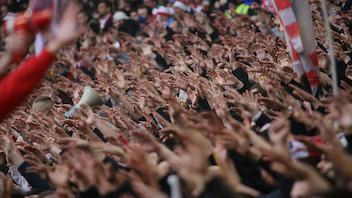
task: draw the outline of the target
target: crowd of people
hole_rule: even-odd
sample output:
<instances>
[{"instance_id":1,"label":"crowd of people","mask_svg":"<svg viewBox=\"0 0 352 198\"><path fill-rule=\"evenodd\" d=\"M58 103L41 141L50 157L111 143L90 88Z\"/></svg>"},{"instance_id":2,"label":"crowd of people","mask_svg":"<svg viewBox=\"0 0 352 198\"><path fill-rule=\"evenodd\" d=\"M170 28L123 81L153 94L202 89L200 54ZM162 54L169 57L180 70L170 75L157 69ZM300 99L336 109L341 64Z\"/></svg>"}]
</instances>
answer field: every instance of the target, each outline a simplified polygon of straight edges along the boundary
<instances>
[{"instance_id":1,"label":"crowd of people","mask_svg":"<svg viewBox=\"0 0 352 198\"><path fill-rule=\"evenodd\" d=\"M28 31L16 31L8 35L1 31L0 83L0 198L20 197L57 198L87 197L154 198L192 198L238 198L257 197L261 198L352 197L352 36L352 0L327 0L327 6L334 50L330 51L320 0L309 0L313 22L320 77L318 91L312 92L307 75L297 73L284 34L284 29L271 0L245 0L241 1L215 0L106 0L102 1L88 0L72 1L66 7L54 34L49 27L41 30L46 46L35 56L35 33ZM30 7L27 0L0 0L1 29L8 28L6 23ZM90 87L98 93L103 102L101 106L80 105L68 117L66 113L82 99L83 92ZM333 52L337 66L338 94L332 95L333 80L330 57Z\"/></svg>"}]
</instances>

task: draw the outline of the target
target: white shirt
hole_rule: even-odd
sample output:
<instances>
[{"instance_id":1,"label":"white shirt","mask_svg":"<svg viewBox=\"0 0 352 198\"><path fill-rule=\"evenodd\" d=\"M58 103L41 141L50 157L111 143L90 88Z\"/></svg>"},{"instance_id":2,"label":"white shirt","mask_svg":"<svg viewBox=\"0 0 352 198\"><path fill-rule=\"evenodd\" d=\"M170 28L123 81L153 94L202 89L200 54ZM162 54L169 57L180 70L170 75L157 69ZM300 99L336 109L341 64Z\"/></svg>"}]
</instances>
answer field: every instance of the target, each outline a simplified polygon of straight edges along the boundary
<instances>
[{"instance_id":1,"label":"white shirt","mask_svg":"<svg viewBox=\"0 0 352 198\"><path fill-rule=\"evenodd\" d=\"M105 26L105 24L107 20L107 18L103 19L100 19L99 21L100 25L100 29L103 29Z\"/></svg>"}]
</instances>

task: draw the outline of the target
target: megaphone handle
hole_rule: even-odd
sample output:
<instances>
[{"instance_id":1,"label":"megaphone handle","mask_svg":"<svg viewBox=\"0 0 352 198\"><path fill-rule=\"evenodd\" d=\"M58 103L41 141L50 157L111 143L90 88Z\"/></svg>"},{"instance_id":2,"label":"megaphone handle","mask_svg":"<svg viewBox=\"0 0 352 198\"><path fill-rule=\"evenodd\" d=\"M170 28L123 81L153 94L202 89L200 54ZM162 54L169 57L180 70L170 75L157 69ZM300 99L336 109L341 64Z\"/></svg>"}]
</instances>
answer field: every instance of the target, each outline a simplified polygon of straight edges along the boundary
<instances>
[{"instance_id":1,"label":"megaphone handle","mask_svg":"<svg viewBox=\"0 0 352 198\"><path fill-rule=\"evenodd\" d=\"M67 118L70 118L71 113L78 113L75 109L78 107L74 107L69 111L65 114L66 119Z\"/></svg>"}]
</instances>

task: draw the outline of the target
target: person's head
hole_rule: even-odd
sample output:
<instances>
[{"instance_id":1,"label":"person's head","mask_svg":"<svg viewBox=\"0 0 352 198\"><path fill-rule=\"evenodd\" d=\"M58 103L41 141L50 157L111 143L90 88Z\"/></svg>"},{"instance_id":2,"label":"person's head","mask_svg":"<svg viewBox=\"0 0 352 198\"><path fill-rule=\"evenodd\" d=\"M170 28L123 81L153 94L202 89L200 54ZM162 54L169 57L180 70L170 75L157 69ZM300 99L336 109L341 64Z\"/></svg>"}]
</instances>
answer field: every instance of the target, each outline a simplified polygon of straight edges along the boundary
<instances>
[{"instance_id":1,"label":"person's head","mask_svg":"<svg viewBox=\"0 0 352 198\"><path fill-rule=\"evenodd\" d=\"M97 12L99 15L99 17L104 17L109 14L112 10L112 5L110 1L100 1L97 8Z\"/></svg>"},{"instance_id":2,"label":"person's head","mask_svg":"<svg viewBox=\"0 0 352 198\"><path fill-rule=\"evenodd\" d=\"M130 6L131 2L131 0L119 0L118 3L118 8L119 10L123 10L127 7Z\"/></svg>"},{"instance_id":3,"label":"person's head","mask_svg":"<svg viewBox=\"0 0 352 198\"><path fill-rule=\"evenodd\" d=\"M119 28L120 25L123 24L124 20L130 19L129 18L125 13L121 11L117 11L113 16L113 20L114 26L115 28Z\"/></svg>"},{"instance_id":4,"label":"person's head","mask_svg":"<svg viewBox=\"0 0 352 198\"><path fill-rule=\"evenodd\" d=\"M321 157L321 161L315 166L320 170L321 173L331 179L335 176L335 170L332 162L331 162L326 159L326 155L324 153Z\"/></svg>"},{"instance_id":5,"label":"person's head","mask_svg":"<svg viewBox=\"0 0 352 198\"><path fill-rule=\"evenodd\" d=\"M0 11L1 9L1 19L5 18L6 14L7 16L8 11L8 7L6 5L2 5L4 6L1 6Z\"/></svg>"},{"instance_id":6,"label":"person's head","mask_svg":"<svg viewBox=\"0 0 352 198\"><path fill-rule=\"evenodd\" d=\"M157 0L143 0L143 5L144 5L152 9L156 7L157 3Z\"/></svg>"},{"instance_id":7,"label":"person's head","mask_svg":"<svg viewBox=\"0 0 352 198\"><path fill-rule=\"evenodd\" d=\"M149 37L148 34L142 31L140 32L138 32L135 37L136 37L136 41L139 45L144 39Z\"/></svg>"},{"instance_id":8,"label":"person's head","mask_svg":"<svg viewBox=\"0 0 352 198\"><path fill-rule=\"evenodd\" d=\"M160 6L158 9L157 16L158 16L160 21L163 22L164 22L168 21L170 17L171 17L169 8L168 8L164 6Z\"/></svg>"},{"instance_id":9,"label":"person's head","mask_svg":"<svg viewBox=\"0 0 352 198\"><path fill-rule=\"evenodd\" d=\"M151 13L150 8L144 5L140 5L142 6L139 6L137 11L138 17L142 17L146 19L148 18L148 17Z\"/></svg>"},{"instance_id":10,"label":"person's head","mask_svg":"<svg viewBox=\"0 0 352 198\"><path fill-rule=\"evenodd\" d=\"M185 0L184 3L185 1L185 5L189 6L193 4L194 2L194 0Z\"/></svg>"},{"instance_id":11,"label":"person's head","mask_svg":"<svg viewBox=\"0 0 352 198\"><path fill-rule=\"evenodd\" d=\"M174 21L170 23L169 28L173 30L174 33L181 33L183 29L181 24L177 21Z\"/></svg>"},{"instance_id":12,"label":"person's head","mask_svg":"<svg viewBox=\"0 0 352 198\"><path fill-rule=\"evenodd\" d=\"M186 10L187 10L187 6L182 2L180 1L176 1L173 5L174 12L174 16L182 16L184 15Z\"/></svg>"},{"instance_id":13,"label":"person's head","mask_svg":"<svg viewBox=\"0 0 352 198\"><path fill-rule=\"evenodd\" d=\"M53 106L53 103L51 99L47 96L41 96L37 98L33 101L31 112L35 114L36 114L39 112L43 114L43 116L47 117L48 118L52 118L52 120L54 116L51 110ZM33 121L31 120L33 119L30 115L27 120L27 122Z\"/></svg>"},{"instance_id":14,"label":"person's head","mask_svg":"<svg viewBox=\"0 0 352 198\"><path fill-rule=\"evenodd\" d=\"M138 22L138 16L137 12L134 11L130 13L130 18L133 19L133 20Z\"/></svg>"},{"instance_id":15,"label":"person's head","mask_svg":"<svg viewBox=\"0 0 352 198\"><path fill-rule=\"evenodd\" d=\"M79 25L85 25L88 21L89 17L87 13L85 12L80 12L77 16L77 21Z\"/></svg>"}]
</instances>

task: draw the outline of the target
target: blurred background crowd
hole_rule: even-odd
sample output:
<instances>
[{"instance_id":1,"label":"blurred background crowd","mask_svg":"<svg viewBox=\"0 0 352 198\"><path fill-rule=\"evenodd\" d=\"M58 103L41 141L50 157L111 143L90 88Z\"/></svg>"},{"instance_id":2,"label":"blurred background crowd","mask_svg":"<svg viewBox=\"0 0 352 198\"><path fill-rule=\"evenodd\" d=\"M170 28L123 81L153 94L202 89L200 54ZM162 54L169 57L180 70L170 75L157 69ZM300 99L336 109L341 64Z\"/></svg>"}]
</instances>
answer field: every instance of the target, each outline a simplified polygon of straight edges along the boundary
<instances>
[{"instance_id":1,"label":"blurred background crowd","mask_svg":"<svg viewBox=\"0 0 352 198\"><path fill-rule=\"evenodd\" d=\"M242 198L257 197L261 198L352 197L352 39L351 35L352 15L350 0L330 0L326 2L327 16L323 16L324 7L320 0L106 0L55 1L33 0L0 0L0 181L0 198L20 197L59 198L85 197L154 198ZM50 10L33 10L40 2L48 2Z\"/></svg>"}]
</instances>

